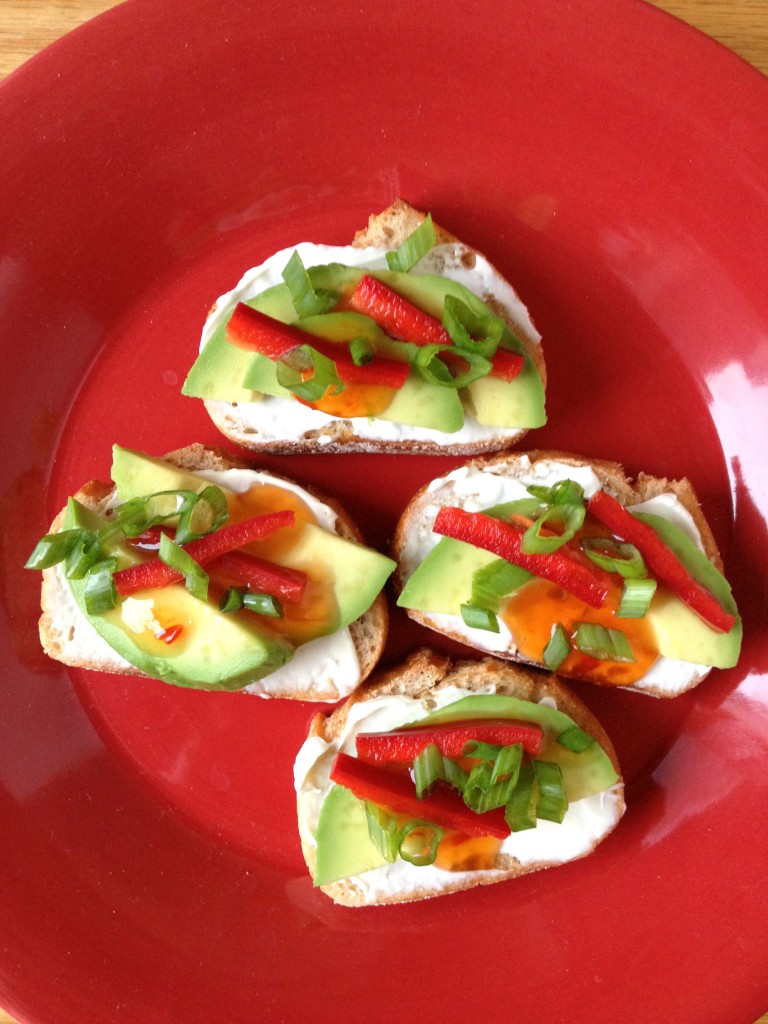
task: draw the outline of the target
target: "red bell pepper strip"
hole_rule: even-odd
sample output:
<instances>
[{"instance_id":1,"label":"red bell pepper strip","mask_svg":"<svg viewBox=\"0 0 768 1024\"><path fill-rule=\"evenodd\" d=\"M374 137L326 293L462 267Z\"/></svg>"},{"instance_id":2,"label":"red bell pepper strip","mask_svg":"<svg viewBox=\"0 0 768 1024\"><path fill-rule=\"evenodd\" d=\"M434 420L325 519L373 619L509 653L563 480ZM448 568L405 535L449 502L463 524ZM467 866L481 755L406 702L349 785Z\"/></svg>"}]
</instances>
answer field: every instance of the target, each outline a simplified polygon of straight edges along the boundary
<instances>
[{"instance_id":1,"label":"red bell pepper strip","mask_svg":"<svg viewBox=\"0 0 768 1024\"><path fill-rule=\"evenodd\" d=\"M295 525L295 515L291 509L258 516L232 524L184 545L184 549L200 566L205 566L229 552L266 537L279 529ZM156 557L119 570L112 575L117 592L124 597L142 589L164 587L181 581L183 576Z\"/></svg>"},{"instance_id":2,"label":"red bell pepper strip","mask_svg":"<svg viewBox=\"0 0 768 1024\"><path fill-rule=\"evenodd\" d=\"M689 607L714 629L726 633L730 631L737 617L725 611L713 595L693 578L686 568L649 525L635 518L620 502L604 491L599 491L589 501L587 507L588 514L609 529L613 534L636 547L640 552L654 576L664 583Z\"/></svg>"},{"instance_id":3,"label":"red bell pepper strip","mask_svg":"<svg viewBox=\"0 0 768 1024\"><path fill-rule=\"evenodd\" d=\"M450 347L453 343L451 337L439 321L379 280L364 274L349 301L352 308L370 317L393 338L419 345L434 344ZM513 380L523 369L525 359L519 353L499 348L491 359L492 367L490 375L509 381Z\"/></svg>"},{"instance_id":4,"label":"red bell pepper strip","mask_svg":"<svg viewBox=\"0 0 768 1024\"><path fill-rule=\"evenodd\" d=\"M309 345L334 362L340 379L343 383L396 388L401 389L410 371L409 362L377 357L362 366L355 364L347 347L342 344L327 341L292 325L285 324L243 303L238 303L227 325L226 332L227 340L238 347L261 353L274 361L279 359L301 345Z\"/></svg>"},{"instance_id":5,"label":"red bell pepper strip","mask_svg":"<svg viewBox=\"0 0 768 1024\"><path fill-rule=\"evenodd\" d=\"M579 560L564 548L545 554L526 554L520 549L524 528L513 523L497 519L482 513L469 513L457 507L445 507L440 509L433 525L434 532L463 541L498 555L504 559L560 586L590 606L596 608L602 607L609 593L608 578L604 572Z\"/></svg>"},{"instance_id":6,"label":"red bell pepper strip","mask_svg":"<svg viewBox=\"0 0 768 1024\"><path fill-rule=\"evenodd\" d=\"M209 566L210 574L222 575L230 579L237 581L239 585L247 585L253 592L266 593L292 603L300 603L307 585L307 575L301 571L285 567L242 551L233 551L223 555Z\"/></svg>"},{"instance_id":7,"label":"red bell pepper strip","mask_svg":"<svg viewBox=\"0 0 768 1024\"><path fill-rule=\"evenodd\" d=\"M520 373L524 366L524 359L522 355L507 349L499 348L491 359L492 367L490 375L504 380L508 382L516 378Z\"/></svg>"},{"instance_id":8,"label":"red bell pepper strip","mask_svg":"<svg viewBox=\"0 0 768 1024\"><path fill-rule=\"evenodd\" d=\"M452 345L452 341L448 333L439 321L371 275L363 275L350 299L350 304L353 309L368 316L383 328L391 337L419 345L434 344L446 346Z\"/></svg>"},{"instance_id":9,"label":"red bell pepper strip","mask_svg":"<svg viewBox=\"0 0 768 1024\"><path fill-rule=\"evenodd\" d=\"M409 775L396 773L340 752L332 764L330 775L332 781L350 790L358 799L371 801L394 812L426 820L436 825L474 836L494 836L501 839L508 838L511 830L505 819L504 809L500 808L477 814L466 806L460 796L452 789L436 789L419 800Z\"/></svg>"},{"instance_id":10,"label":"red bell pepper strip","mask_svg":"<svg viewBox=\"0 0 768 1024\"><path fill-rule=\"evenodd\" d=\"M462 756L467 743L474 741L503 746L521 743L525 752L535 757L540 753L543 735L542 729L536 724L505 719L484 719L402 729L386 733L361 733L356 736L356 749L358 757L370 763L411 763L418 754L430 744L435 744L444 756L455 758Z\"/></svg>"}]
</instances>

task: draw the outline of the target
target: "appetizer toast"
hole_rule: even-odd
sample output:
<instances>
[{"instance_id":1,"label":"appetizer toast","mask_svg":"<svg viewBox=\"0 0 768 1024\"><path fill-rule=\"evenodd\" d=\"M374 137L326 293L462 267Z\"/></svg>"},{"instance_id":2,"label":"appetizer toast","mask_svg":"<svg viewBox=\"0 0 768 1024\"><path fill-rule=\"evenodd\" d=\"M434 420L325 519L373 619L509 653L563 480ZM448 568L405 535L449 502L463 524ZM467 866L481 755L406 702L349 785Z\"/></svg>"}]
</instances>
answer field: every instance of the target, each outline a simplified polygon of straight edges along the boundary
<instances>
[{"instance_id":1,"label":"appetizer toast","mask_svg":"<svg viewBox=\"0 0 768 1024\"><path fill-rule=\"evenodd\" d=\"M365 451L457 455L499 450L546 421L544 403L546 375L539 335L515 291L480 253L432 223L432 219L398 199L390 208L374 216L348 247L302 243L280 252L246 274L234 290L218 299L204 328L200 353L183 386L183 394L202 399L218 430L244 448L280 453Z\"/></svg>"},{"instance_id":2,"label":"appetizer toast","mask_svg":"<svg viewBox=\"0 0 768 1024\"><path fill-rule=\"evenodd\" d=\"M689 481L658 479L642 473L633 484L618 464L548 450L526 453L507 453L476 459L424 486L405 508L394 536L393 553L397 561L398 603L414 620L483 652L528 663L599 684L622 686L660 697L672 697L698 684L713 668L735 665L741 644L741 624L714 540Z\"/></svg>"},{"instance_id":3,"label":"appetizer toast","mask_svg":"<svg viewBox=\"0 0 768 1024\"><path fill-rule=\"evenodd\" d=\"M338 503L276 475L263 472L221 451L194 444L159 459L115 447L111 483L93 481L85 485L58 515L30 561L43 570L40 638L48 655L67 664L100 671L149 676L183 686L207 689L242 689L262 695L333 701L351 692L370 672L384 648L389 612L382 588L395 563L364 546L359 530Z\"/></svg>"},{"instance_id":4,"label":"appetizer toast","mask_svg":"<svg viewBox=\"0 0 768 1024\"><path fill-rule=\"evenodd\" d=\"M332 715L316 715L294 768L301 847L315 884L340 905L360 906L420 900L496 882L586 856L613 830L624 812L624 787L614 748L600 723L557 677L494 659L456 662L422 649L394 669L377 673Z\"/></svg>"}]
</instances>

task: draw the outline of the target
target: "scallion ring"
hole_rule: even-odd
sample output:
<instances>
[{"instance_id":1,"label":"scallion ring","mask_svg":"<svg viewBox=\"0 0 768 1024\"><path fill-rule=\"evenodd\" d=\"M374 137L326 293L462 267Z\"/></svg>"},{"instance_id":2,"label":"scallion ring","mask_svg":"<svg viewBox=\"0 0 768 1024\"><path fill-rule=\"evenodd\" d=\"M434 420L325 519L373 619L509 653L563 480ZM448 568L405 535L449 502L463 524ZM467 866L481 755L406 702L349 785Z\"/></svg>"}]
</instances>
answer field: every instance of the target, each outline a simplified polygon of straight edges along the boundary
<instances>
[{"instance_id":1,"label":"scallion ring","mask_svg":"<svg viewBox=\"0 0 768 1024\"><path fill-rule=\"evenodd\" d=\"M317 402L329 394L336 395L345 389L339 377L335 363L310 345L301 345L293 349L285 356L276 361L276 372L277 382L299 398L309 402Z\"/></svg>"},{"instance_id":2,"label":"scallion ring","mask_svg":"<svg viewBox=\"0 0 768 1024\"><path fill-rule=\"evenodd\" d=\"M638 579L634 578L625 578L622 595L616 613L616 618L643 618L647 613L656 590L657 586L656 580L647 577Z\"/></svg>"},{"instance_id":3,"label":"scallion ring","mask_svg":"<svg viewBox=\"0 0 768 1024\"><path fill-rule=\"evenodd\" d=\"M427 215L419 226L394 250L386 254L387 263L390 270L402 272L408 272L435 245L436 239L435 228L430 214Z\"/></svg>"},{"instance_id":4,"label":"scallion ring","mask_svg":"<svg viewBox=\"0 0 768 1024\"><path fill-rule=\"evenodd\" d=\"M647 575L646 567L641 554L634 545L616 540L610 537L586 537L581 540L580 545L583 552L594 564L608 572L616 572L624 578L641 578Z\"/></svg>"},{"instance_id":5,"label":"scallion ring","mask_svg":"<svg viewBox=\"0 0 768 1024\"><path fill-rule=\"evenodd\" d=\"M597 623L581 622L575 628L573 639L574 645L580 652L598 660L625 663L634 663L636 659L629 640L625 634L619 630L609 628Z\"/></svg>"},{"instance_id":6,"label":"scallion ring","mask_svg":"<svg viewBox=\"0 0 768 1024\"><path fill-rule=\"evenodd\" d=\"M194 596L203 601L207 599L209 578L204 569L182 548L171 539L168 534L161 534L158 556L162 562L181 574L184 578L186 589Z\"/></svg>"},{"instance_id":7,"label":"scallion ring","mask_svg":"<svg viewBox=\"0 0 768 1024\"><path fill-rule=\"evenodd\" d=\"M339 302L339 295L331 291L315 289L305 268L298 251L294 251L282 272L283 280L288 288L296 313L302 318L329 312Z\"/></svg>"}]
</instances>

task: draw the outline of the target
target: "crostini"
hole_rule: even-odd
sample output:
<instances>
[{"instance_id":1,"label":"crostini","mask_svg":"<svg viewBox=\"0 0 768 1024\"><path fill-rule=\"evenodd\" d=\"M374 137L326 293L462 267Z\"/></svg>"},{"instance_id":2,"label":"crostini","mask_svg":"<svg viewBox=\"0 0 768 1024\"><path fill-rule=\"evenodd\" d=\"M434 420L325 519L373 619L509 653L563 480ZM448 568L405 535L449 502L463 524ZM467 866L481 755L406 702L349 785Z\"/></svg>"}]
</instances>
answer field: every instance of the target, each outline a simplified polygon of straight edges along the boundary
<instances>
[{"instance_id":1,"label":"crostini","mask_svg":"<svg viewBox=\"0 0 768 1024\"><path fill-rule=\"evenodd\" d=\"M405 508L396 530L392 552L397 560L398 603L414 620L483 652L544 667L564 675L606 685L622 686L658 697L673 697L698 684L714 667L727 668L737 663L741 641L741 623L714 539L689 481L658 479L642 473L633 484L618 464L550 450L509 453L473 460L424 486Z\"/></svg>"},{"instance_id":2,"label":"crostini","mask_svg":"<svg viewBox=\"0 0 768 1024\"><path fill-rule=\"evenodd\" d=\"M43 569L40 638L48 655L67 664L105 672L145 675L181 686L205 689L244 690L261 695L332 702L349 694L371 672L385 644L389 614L382 590L395 562L365 546L356 525L336 502L287 479L258 469L219 450L194 444L159 459L114 446L111 483L91 481L72 497L28 559L28 568Z\"/></svg>"},{"instance_id":3,"label":"crostini","mask_svg":"<svg viewBox=\"0 0 768 1024\"><path fill-rule=\"evenodd\" d=\"M279 252L246 274L234 289L217 300L204 328L199 354L182 388L185 395L202 399L217 428L232 441L248 449L282 453L356 451L443 454L471 454L502 449L545 422L545 369L540 336L519 296L482 254L433 224L431 218L400 200L370 220L347 247L300 243Z\"/></svg>"},{"instance_id":4,"label":"crostini","mask_svg":"<svg viewBox=\"0 0 768 1024\"><path fill-rule=\"evenodd\" d=\"M430 898L508 879L586 856L616 827L624 811L624 786L616 753L607 734L584 704L557 677L496 659L455 662L425 649L413 653L401 666L377 673L332 715L317 714L296 760L294 771L301 845L313 882L337 903L350 906L399 903Z\"/></svg>"}]
</instances>

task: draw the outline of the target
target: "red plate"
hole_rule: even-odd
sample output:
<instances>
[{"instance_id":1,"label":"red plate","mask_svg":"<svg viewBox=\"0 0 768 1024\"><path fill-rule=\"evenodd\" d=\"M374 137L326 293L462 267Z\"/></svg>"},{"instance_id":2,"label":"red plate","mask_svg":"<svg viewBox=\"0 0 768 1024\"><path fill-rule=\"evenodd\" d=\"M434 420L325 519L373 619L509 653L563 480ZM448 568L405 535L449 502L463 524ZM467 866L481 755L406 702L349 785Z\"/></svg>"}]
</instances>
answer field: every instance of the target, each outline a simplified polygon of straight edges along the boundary
<instances>
[{"instance_id":1,"label":"red plate","mask_svg":"<svg viewBox=\"0 0 768 1024\"><path fill-rule=\"evenodd\" d=\"M33 60L0 87L3 158L0 168L0 288L4 461L2 630L5 668L0 697L0 797L2 801L0 1002L24 1021L62 1024L367 1020L598 1021L750 1022L768 1007L766 580L768 329L765 248L768 231L768 85L728 52L640 2L455 1L333 0L323 4L134 0L96 20ZM69 492L108 469L112 441L160 453L193 440L219 440L201 405L178 394L211 302L272 250L304 238L340 243L397 194L433 211L439 221L486 252L520 288L544 336L550 375L550 424L529 442L623 460L629 470L692 477L715 530L744 615L746 636L741 664L673 702L582 686L581 693L612 732L626 770L630 808L620 828L590 859L510 883L413 906L354 911L338 908L310 887L295 832L291 766L313 710L309 705L180 691L156 683L68 672L40 654L36 633L38 580L20 565ZM450 465L437 459L320 456L269 461L291 475L338 493L376 544L386 545L401 506L419 485ZM396 618L387 658L434 638Z\"/></svg>"}]
</instances>

